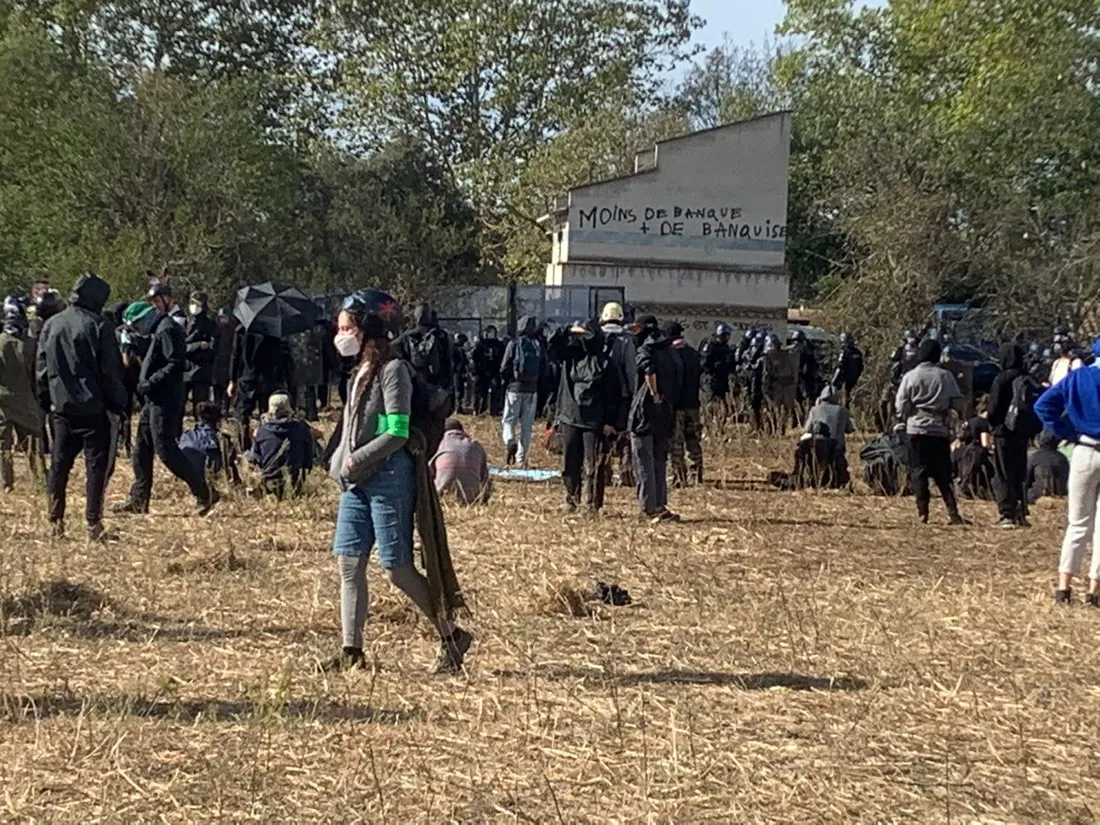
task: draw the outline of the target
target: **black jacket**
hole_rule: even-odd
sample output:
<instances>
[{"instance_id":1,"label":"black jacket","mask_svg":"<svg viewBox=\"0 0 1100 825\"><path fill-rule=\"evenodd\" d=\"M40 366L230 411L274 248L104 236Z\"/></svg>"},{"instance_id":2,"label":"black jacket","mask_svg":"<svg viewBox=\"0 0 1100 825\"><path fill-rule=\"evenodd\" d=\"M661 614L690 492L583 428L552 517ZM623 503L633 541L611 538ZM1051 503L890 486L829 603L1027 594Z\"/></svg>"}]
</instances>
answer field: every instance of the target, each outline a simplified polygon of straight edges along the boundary
<instances>
[{"instance_id":1,"label":"black jacket","mask_svg":"<svg viewBox=\"0 0 1100 825\"><path fill-rule=\"evenodd\" d=\"M593 326L584 335L572 334L556 334L550 341L551 356L562 365L557 395L556 423L600 432L604 426L614 427L617 431L621 430L626 404L619 381L618 372L610 357L611 344L597 327Z\"/></svg>"},{"instance_id":2,"label":"black jacket","mask_svg":"<svg viewBox=\"0 0 1100 825\"><path fill-rule=\"evenodd\" d=\"M421 324L405 332L394 341L393 346L402 358L409 362L426 383L443 388L451 393L453 386L453 366L452 343L449 335L437 326L430 326Z\"/></svg>"},{"instance_id":3,"label":"black jacket","mask_svg":"<svg viewBox=\"0 0 1100 825\"><path fill-rule=\"evenodd\" d=\"M1040 448L1029 456L1027 471L1027 499L1029 504L1033 504L1043 496L1064 497L1068 495L1068 484L1070 472L1070 461L1058 450L1056 439L1044 444L1041 437Z\"/></svg>"},{"instance_id":4,"label":"black jacket","mask_svg":"<svg viewBox=\"0 0 1100 825\"><path fill-rule=\"evenodd\" d=\"M184 331L170 315L161 314L154 320L151 344L142 364L137 391L150 403L168 409L182 409L186 395L185 376L188 364Z\"/></svg>"},{"instance_id":5,"label":"black jacket","mask_svg":"<svg viewBox=\"0 0 1100 825\"><path fill-rule=\"evenodd\" d=\"M256 433L253 445L247 456L248 462L259 467L264 478L270 480L277 479L287 472L293 485L300 483L304 474L312 469L314 444L311 430L305 422L292 418L282 419L272 419L262 423Z\"/></svg>"},{"instance_id":6,"label":"black jacket","mask_svg":"<svg viewBox=\"0 0 1100 825\"><path fill-rule=\"evenodd\" d=\"M992 382L989 394L989 414L988 419L995 437L1012 437L1016 435L1005 428L1005 421L1012 403L1014 380L1024 374L1024 352L1018 345L1006 344L1001 350L1000 357L1001 371Z\"/></svg>"},{"instance_id":7,"label":"black jacket","mask_svg":"<svg viewBox=\"0 0 1100 825\"><path fill-rule=\"evenodd\" d=\"M672 352L679 359L681 372L680 381L680 391L673 401L676 410L699 410L701 405L700 396L701 390L702 366L699 354L692 346L682 339L673 343Z\"/></svg>"},{"instance_id":8,"label":"black jacket","mask_svg":"<svg viewBox=\"0 0 1100 825\"><path fill-rule=\"evenodd\" d=\"M69 308L47 320L42 329L36 360L36 381L39 403L44 409L63 416L78 417L100 416L106 412L121 413L127 408L128 396L122 380L121 357L112 323L101 312L110 293L110 286L95 275L86 275L77 280Z\"/></svg>"},{"instance_id":9,"label":"black jacket","mask_svg":"<svg viewBox=\"0 0 1100 825\"><path fill-rule=\"evenodd\" d=\"M226 326L217 321L217 344L215 348L215 357L212 371L213 383L224 387L232 380L230 368L232 358L235 332L235 321L230 321Z\"/></svg>"},{"instance_id":10,"label":"black jacket","mask_svg":"<svg viewBox=\"0 0 1100 825\"><path fill-rule=\"evenodd\" d=\"M185 373L185 382L194 384L209 385L214 383L214 366L218 353L217 349L220 339L220 335L217 322L205 313L188 318L185 328L185 343L187 359L187 367ZM204 342L210 345L210 349L201 349Z\"/></svg>"},{"instance_id":11,"label":"black jacket","mask_svg":"<svg viewBox=\"0 0 1100 825\"><path fill-rule=\"evenodd\" d=\"M277 338L253 333L246 333L243 327L238 327L234 336L233 350L230 363L230 379L238 384L238 390L245 396L261 399L280 389L288 388L289 349L286 343Z\"/></svg>"},{"instance_id":12,"label":"black jacket","mask_svg":"<svg viewBox=\"0 0 1100 825\"><path fill-rule=\"evenodd\" d=\"M681 373L679 361L673 354L670 340L660 331L652 331L638 342L637 353L638 387L631 404L628 420L629 431L636 435L652 435L667 437L673 433L675 418L675 403L681 392ZM656 375L658 392L662 397L662 404L657 404L649 393L645 380L647 375Z\"/></svg>"}]
</instances>

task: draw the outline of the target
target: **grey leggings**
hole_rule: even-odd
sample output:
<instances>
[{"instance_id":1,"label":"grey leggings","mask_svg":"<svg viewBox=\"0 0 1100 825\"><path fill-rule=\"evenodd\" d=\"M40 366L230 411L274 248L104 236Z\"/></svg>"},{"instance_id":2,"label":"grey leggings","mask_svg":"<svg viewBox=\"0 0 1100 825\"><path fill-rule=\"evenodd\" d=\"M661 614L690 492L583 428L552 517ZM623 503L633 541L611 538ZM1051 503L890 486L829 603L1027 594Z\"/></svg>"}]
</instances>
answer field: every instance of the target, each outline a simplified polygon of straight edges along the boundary
<instances>
[{"instance_id":1,"label":"grey leggings","mask_svg":"<svg viewBox=\"0 0 1100 825\"><path fill-rule=\"evenodd\" d=\"M369 556L365 555L351 556L341 555L337 557L341 581L341 619L344 648L363 649L363 631L367 615L369 602L366 573ZM423 614L431 620L430 595L427 579L410 563L386 571L391 583L404 592ZM454 630L454 625L444 619L438 630L442 636L449 636Z\"/></svg>"}]
</instances>

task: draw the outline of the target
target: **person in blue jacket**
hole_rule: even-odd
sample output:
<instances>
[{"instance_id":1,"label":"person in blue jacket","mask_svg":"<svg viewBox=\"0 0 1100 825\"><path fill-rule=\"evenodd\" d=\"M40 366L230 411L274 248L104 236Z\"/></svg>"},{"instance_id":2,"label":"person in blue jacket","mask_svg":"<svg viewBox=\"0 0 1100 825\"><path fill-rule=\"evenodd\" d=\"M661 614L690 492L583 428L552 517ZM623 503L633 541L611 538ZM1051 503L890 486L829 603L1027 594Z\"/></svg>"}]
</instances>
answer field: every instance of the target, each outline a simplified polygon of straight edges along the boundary
<instances>
[{"instance_id":1,"label":"person in blue jacket","mask_svg":"<svg viewBox=\"0 0 1100 825\"><path fill-rule=\"evenodd\" d=\"M1071 582L1078 573L1087 547L1093 545L1086 604L1100 608L1100 533L1095 529L1098 514L1097 501L1100 494L1100 338L1091 347L1098 360L1090 367L1075 370L1043 393L1035 403L1035 413L1046 428L1060 440L1074 443L1068 487L1068 521L1061 551L1055 602L1068 605L1072 599Z\"/></svg>"}]
</instances>

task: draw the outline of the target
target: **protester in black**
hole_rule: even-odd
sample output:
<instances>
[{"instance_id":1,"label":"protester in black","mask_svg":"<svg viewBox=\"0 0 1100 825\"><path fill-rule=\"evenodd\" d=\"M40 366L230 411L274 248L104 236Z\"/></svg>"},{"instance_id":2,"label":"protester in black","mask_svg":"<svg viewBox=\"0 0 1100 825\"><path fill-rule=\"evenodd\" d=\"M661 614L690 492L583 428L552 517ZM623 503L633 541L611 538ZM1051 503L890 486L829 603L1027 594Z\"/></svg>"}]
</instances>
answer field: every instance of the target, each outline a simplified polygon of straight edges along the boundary
<instances>
[{"instance_id":1,"label":"protester in black","mask_svg":"<svg viewBox=\"0 0 1100 825\"><path fill-rule=\"evenodd\" d=\"M230 369L233 352L235 325L235 320L227 308L218 309L217 318L217 333L215 351L215 357L212 373L213 382L212 389L212 401L219 406L224 415L229 411L227 389L232 380Z\"/></svg>"},{"instance_id":2,"label":"protester in black","mask_svg":"<svg viewBox=\"0 0 1100 825\"><path fill-rule=\"evenodd\" d=\"M498 339L496 326L488 325L475 345L472 354L472 365L475 385L474 400L474 415L489 413L494 415L498 412L501 383L499 373L505 347L504 343Z\"/></svg>"},{"instance_id":3,"label":"protester in black","mask_svg":"<svg viewBox=\"0 0 1100 825\"><path fill-rule=\"evenodd\" d=\"M465 404L467 393L467 387L470 371L470 361L467 349L468 337L462 332L456 334L452 354L452 369L455 405L455 412L460 413L465 412Z\"/></svg>"},{"instance_id":4,"label":"protester in black","mask_svg":"<svg viewBox=\"0 0 1100 825\"><path fill-rule=\"evenodd\" d=\"M217 497L207 484L204 472L199 474L181 451L178 441L182 433L186 392L184 378L187 361L183 328L174 321L170 312L174 304L171 289L167 284L155 284L147 296L158 314L152 325L152 340L147 354L142 363L138 391L145 401L139 420L132 461L135 478L127 501L115 508L117 513L148 513L153 481L153 460L155 454L172 474L186 483L197 502L195 515L204 516L212 509Z\"/></svg>"},{"instance_id":5,"label":"protester in black","mask_svg":"<svg viewBox=\"0 0 1100 825\"><path fill-rule=\"evenodd\" d=\"M658 329L656 318L651 315L640 318L635 339L637 347L638 389L632 401L628 422L630 431L636 485L642 516L654 522L679 520L679 516L668 510L667 463L669 444L675 425L675 400L679 397L681 377L678 363L672 352L670 340Z\"/></svg>"},{"instance_id":6,"label":"protester in black","mask_svg":"<svg viewBox=\"0 0 1100 825\"><path fill-rule=\"evenodd\" d=\"M994 380L989 392L989 424L993 428L994 444L995 491L1000 518L997 526L1003 529L1010 529L1021 526L1029 526L1027 519L1026 482L1028 457L1028 438L1009 429L1005 423L1013 400L1014 382L1026 373L1024 369L1024 351L1016 344L1005 344L1000 353L1001 371Z\"/></svg>"},{"instance_id":7,"label":"protester in black","mask_svg":"<svg viewBox=\"0 0 1100 825\"><path fill-rule=\"evenodd\" d=\"M101 314L110 292L110 285L93 274L87 272L76 281L68 309L50 317L42 327L37 354L36 382L40 406L50 414L52 437L51 464L47 481L50 521L57 536L63 533L68 479L77 455L83 450L86 464L86 517L89 539L100 540L110 537L102 523L102 510L110 450L111 428L108 414L123 414L127 398L121 375L121 358L111 322Z\"/></svg>"},{"instance_id":8,"label":"protester in black","mask_svg":"<svg viewBox=\"0 0 1100 825\"><path fill-rule=\"evenodd\" d=\"M318 387L325 379L324 352L329 334L327 323L319 321L308 329L291 337L288 346L290 354L290 397L292 402L301 412L304 421L313 422L319 421L318 398Z\"/></svg>"},{"instance_id":9,"label":"protester in black","mask_svg":"<svg viewBox=\"0 0 1100 825\"><path fill-rule=\"evenodd\" d=\"M226 391L235 404L235 412L241 430L242 446L247 447L251 443L250 420L254 412L263 412L267 407L270 395L279 390L286 390L289 384L289 349L286 343L275 337L248 332L240 325L235 333L230 366L230 384Z\"/></svg>"},{"instance_id":10,"label":"protester in black","mask_svg":"<svg viewBox=\"0 0 1100 825\"><path fill-rule=\"evenodd\" d=\"M197 291L191 294L189 313L185 326L185 341L187 360L185 375L186 391L191 400L193 416L197 419L198 404L210 401L214 380L214 367L218 351L217 349L220 337L217 322L208 315L208 297L205 292Z\"/></svg>"},{"instance_id":11,"label":"protester in black","mask_svg":"<svg viewBox=\"0 0 1100 825\"><path fill-rule=\"evenodd\" d=\"M422 430L427 442L427 455L434 455L442 441L446 420L454 410L454 389L452 343L449 335L438 326L437 316L428 302L422 302L413 311L415 326L401 335L392 344L399 356L410 363L423 384L446 393L446 399L433 403L428 417L422 424Z\"/></svg>"},{"instance_id":12,"label":"protester in black","mask_svg":"<svg viewBox=\"0 0 1100 825\"><path fill-rule=\"evenodd\" d=\"M703 480L703 468L701 401L702 366L699 354L685 339L682 325L677 322L666 322L663 333L672 341L672 352L678 361L681 375L679 396L673 402L676 409L675 429L670 447L674 482L677 487L686 487L690 480L696 484L701 484Z\"/></svg>"},{"instance_id":13,"label":"protester in black","mask_svg":"<svg viewBox=\"0 0 1100 825\"><path fill-rule=\"evenodd\" d=\"M557 395L556 418L563 444L563 478L566 490L565 512L574 512L582 502L590 513L603 508L606 477L604 468L610 454L624 402L616 369L610 358L610 344L595 321L590 321L579 327L572 327L568 333L558 332L550 341L551 356L561 364L561 375Z\"/></svg>"}]
</instances>

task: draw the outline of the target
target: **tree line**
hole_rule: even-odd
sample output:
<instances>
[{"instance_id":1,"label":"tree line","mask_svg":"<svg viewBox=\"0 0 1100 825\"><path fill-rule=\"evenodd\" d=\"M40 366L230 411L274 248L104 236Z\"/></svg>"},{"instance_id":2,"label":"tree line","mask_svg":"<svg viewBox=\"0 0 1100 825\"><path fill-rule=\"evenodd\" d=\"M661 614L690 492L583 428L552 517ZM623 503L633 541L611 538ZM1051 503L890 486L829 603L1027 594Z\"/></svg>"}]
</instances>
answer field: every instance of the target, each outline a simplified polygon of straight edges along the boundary
<instances>
[{"instance_id":1,"label":"tree line","mask_svg":"<svg viewBox=\"0 0 1100 825\"><path fill-rule=\"evenodd\" d=\"M0 0L0 288L16 289L45 274L62 284L84 268L95 269L127 295L141 288L147 269L226 299L238 284L274 278L322 292L376 283L403 295L425 294L438 284L541 281L550 247L537 222L553 196L569 187L629 171L637 149L656 140L782 108L794 111L787 243L793 299L823 303L840 322L875 340L902 320L918 321L937 300L971 301L987 307L996 324L1016 330L1091 322L1098 292L1100 110L1098 96L1100 12L1091 0L897 0L868 9L847 0L789 0L777 41L746 49L728 43L698 55L691 38L702 23L685 0L260 0L244 5L235 0Z\"/></svg>"}]
</instances>

